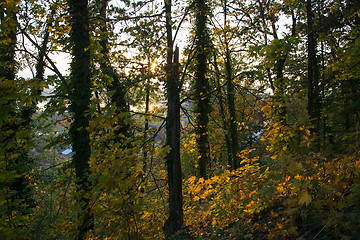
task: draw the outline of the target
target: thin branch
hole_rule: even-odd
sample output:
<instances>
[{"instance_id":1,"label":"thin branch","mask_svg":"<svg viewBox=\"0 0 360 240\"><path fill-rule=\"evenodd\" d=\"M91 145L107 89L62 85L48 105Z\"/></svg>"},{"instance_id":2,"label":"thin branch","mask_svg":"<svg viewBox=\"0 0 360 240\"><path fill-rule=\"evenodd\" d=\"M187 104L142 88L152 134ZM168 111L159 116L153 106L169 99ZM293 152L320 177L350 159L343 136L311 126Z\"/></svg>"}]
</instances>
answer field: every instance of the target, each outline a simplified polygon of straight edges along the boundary
<instances>
[{"instance_id":1,"label":"thin branch","mask_svg":"<svg viewBox=\"0 0 360 240\"><path fill-rule=\"evenodd\" d=\"M44 97L49 98L63 98L70 99L69 96L65 95L49 95Z\"/></svg>"},{"instance_id":2,"label":"thin branch","mask_svg":"<svg viewBox=\"0 0 360 240\"><path fill-rule=\"evenodd\" d=\"M192 2L188 7L185 12L182 18L179 23L179 24L177 28L174 36L172 42L175 42L175 40L180 29L180 27L188 14L190 10L193 6L195 2L196 1L192 1Z\"/></svg>"},{"instance_id":3,"label":"thin branch","mask_svg":"<svg viewBox=\"0 0 360 240\"><path fill-rule=\"evenodd\" d=\"M41 173L42 173L48 170L52 169L56 167L70 162L70 160L62 162L61 162L57 164L51 166L45 169L41 170L40 174Z\"/></svg>"},{"instance_id":4,"label":"thin branch","mask_svg":"<svg viewBox=\"0 0 360 240\"><path fill-rule=\"evenodd\" d=\"M180 108L189 120L189 122L195 129L195 126L192 122L191 117L187 111L184 107L180 105Z\"/></svg>"},{"instance_id":5,"label":"thin branch","mask_svg":"<svg viewBox=\"0 0 360 240\"><path fill-rule=\"evenodd\" d=\"M166 118L161 116L148 113L137 112L133 111L128 111L131 113L135 113L131 116L136 115L141 115L154 117L159 118L165 120Z\"/></svg>"},{"instance_id":6,"label":"thin branch","mask_svg":"<svg viewBox=\"0 0 360 240\"><path fill-rule=\"evenodd\" d=\"M161 11L163 12L151 15L137 16L126 16L118 17L114 19L107 19L108 22L117 22L121 21L136 20L142 19L149 18L161 17L165 11ZM99 17L94 17L90 19L102 19Z\"/></svg>"},{"instance_id":7,"label":"thin branch","mask_svg":"<svg viewBox=\"0 0 360 240\"><path fill-rule=\"evenodd\" d=\"M153 136L152 136L141 145L140 148L141 148L146 144L152 140L155 139L155 138L159 133L164 126L165 126L166 122L166 121L165 119L154 134Z\"/></svg>"},{"instance_id":8,"label":"thin branch","mask_svg":"<svg viewBox=\"0 0 360 240\"><path fill-rule=\"evenodd\" d=\"M58 69L55 64L48 55L49 54L45 54L45 57L48 62L49 62L53 69L52 70L57 74L64 86L68 94L71 95L71 90L66 80L63 75L62 75ZM24 29L19 26L18 27L20 30L33 45L39 50L41 50L41 46L38 45L29 35Z\"/></svg>"}]
</instances>

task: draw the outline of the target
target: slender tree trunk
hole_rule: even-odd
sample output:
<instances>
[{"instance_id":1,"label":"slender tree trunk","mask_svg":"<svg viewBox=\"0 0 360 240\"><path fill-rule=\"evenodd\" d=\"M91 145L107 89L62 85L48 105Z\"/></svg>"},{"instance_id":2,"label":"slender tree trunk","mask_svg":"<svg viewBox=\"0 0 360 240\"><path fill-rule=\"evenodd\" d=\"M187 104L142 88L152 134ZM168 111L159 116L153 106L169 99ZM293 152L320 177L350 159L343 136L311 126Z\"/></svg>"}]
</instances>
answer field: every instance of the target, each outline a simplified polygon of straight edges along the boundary
<instances>
[{"instance_id":1,"label":"slender tree trunk","mask_svg":"<svg viewBox=\"0 0 360 240\"><path fill-rule=\"evenodd\" d=\"M73 114L73 120L70 129L70 134L72 142L72 147L74 152L73 159L73 163L75 168L77 191L77 202L81 209L78 215L79 219L77 240L85 239L89 231L93 230L94 218L91 208L92 182L89 179L90 171L90 167L89 163L91 151L89 134L88 130L90 117L89 108L92 87L90 78L91 74L90 57L89 19L88 6L87 0L69 0L71 23L72 28L70 34L72 45L72 54L73 58L71 68L71 88L72 88L70 109Z\"/></svg>"},{"instance_id":2,"label":"slender tree trunk","mask_svg":"<svg viewBox=\"0 0 360 240\"><path fill-rule=\"evenodd\" d=\"M274 92L273 98L273 102L276 103L275 114L275 120L283 125L287 125L287 120L286 116L287 114L285 96L285 92L286 88L284 76L284 69L286 61L288 56L288 52L287 52L275 60L275 64L274 69L276 75L276 79L273 82L269 73L269 70L267 70L270 83L271 87ZM297 23L296 18L294 11L291 11L292 23L291 36L294 37L296 36L296 27ZM271 22L272 32L274 39L279 40L277 32L277 29L275 25L275 21L272 16ZM264 13L264 8L260 1L258 1L260 8L262 12L261 13L263 20L264 26L266 21ZM267 41L266 32L265 34L265 41Z\"/></svg>"},{"instance_id":3,"label":"slender tree trunk","mask_svg":"<svg viewBox=\"0 0 360 240\"><path fill-rule=\"evenodd\" d=\"M145 85L146 90L145 101L145 115L144 134L144 141L147 141L148 137L149 127L149 120L147 116L148 112L149 114L150 95L150 72L151 74L150 67L150 59L148 62L148 72L146 82L146 87ZM147 171L148 153L148 144L146 143L143 148L143 158L144 156L143 169L145 173Z\"/></svg>"},{"instance_id":4,"label":"slender tree trunk","mask_svg":"<svg viewBox=\"0 0 360 240\"><path fill-rule=\"evenodd\" d=\"M180 105L179 90L180 92L179 83L179 51L178 47L173 53L173 45L171 19L171 0L165 0L166 25L167 37L167 54L166 77L167 98L168 106L166 122L166 144L169 148L169 151L166 157L166 162L168 174L169 196L169 217L164 225L164 229L167 236L171 236L181 229L183 222L182 190L182 177L180 153Z\"/></svg>"},{"instance_id":5,"label":"slender tree trunk","mask_svg":"<svg viewBox=\"0 0 360 240\"><path fill-rule=\"evenodd\" d=\"M321 97L323 99L325 99L325 86L326 82L325 69L324 49L323 42L321 42L321 66L322 70L321 81L321 89L322 87L321 94L322 94ZM326 124L326 117L324 114L322 117L322 139L324 143L326 139L326 131L327 133ZM324 107L323 103L322 106L323 107Z\"/></svg>"},{"instance_id":6,"label":"slender tree trunk","mask_svg":"<svg viewBox=\"0 0 360 240\"><path fill-rule=\"evenodd\" d=\"M226 64L227 82L227 101L229 112L229 130L231 142L231 147L232 165L231 165L233 169L237 169L239 166L239 159L237 155L239 150L239 142L237 126L237 120L235 104L235 94L234 85L232 77L232 72L230 60L230 53L228 48L226 51L226 59L225 66Z\"/></svg>"},{"instance_id":7,"label":"slender tree trunk","mask_svg":"<svg viewBox=\"0 0 360 240\"><path fill-rule=\"evenodd\" d=\"M45 58L47 47L49 40L50 31L49 30L52 25L53 17L55 13L55 10L52 10L48 19L46 29L44 33L44 35L41 47L38 54L38 61L36 65L36 75L35 77L39 82L44 80L45 64ZM40 95L41 93L41 91L37 91L37 93L35 94Z\"/></svg>"},{"instance_id":8,"label":"slender tree trunk","mask_svg":"<svg viewBox=\"0 0 360 240\"><path fill-rule=\"evenodd\" d=\"M287 120L286 119L286 114L287 110L286 109L286 105L284 97L285 91L285 85L284 80L283 71L285 64L286 58L281 58L283 59L278 59L275 64L276 75L276 79L274 83L275 89L274 98L278 105L276 109L276 115L278 119L278 121L284 124L286 124Z\"/></svg>"},{"instance_id":9,"label":"slender tree trunk","mask_svg":"<svg viewBox=\"0 0 360 240\"><path fill-rule=\"evenodd\" d=\"M317 60L316 53L316 45L317 45L315 37L315 32L313 24L313 13L311 0L306 0L307 22L307 33L308 41L307 45L308 57L308 113L312 127L311 126L311 131L316 139L316 144L319 148L319 141L318 136L319 138L320 116L320 104L319 77Z\"/></svg>"},{"instance_id":10,"label":"slender tree trunk","mask_svg":"<svg viewBox=\"0 0 360 240\"><path fill-rule=\"evenodd\" d=\"M208 131L210 100L209 91L210 93L210 86L209 81L206 75L207 73L207 64L210 41L206 27L208 11L206 0L196 0L195 4L196 30L195 28L196 37L195 74L195 87L196 105L195 109L196 125L196 141L199 154L199 177L206 179L207 177L207 165L210 159L210 153Z\"/></svg>"},{"instance_id":11,"label":"slender tree trunk","mask_svg":"<svg viewBox=\"0 0 360 240\"><path fill-rule=\"evenodd\" d=\"M225 110L223 97L223 93L221 89L220 78L220 72L216 62L216 56L214 56L214 61L216 73L217 81L216 83L217 85L218 92L216 96L219 102L219 104L220 110L219 108L220 115L222 119L224 132L225 141L226 145L227 163L230 166L232 166L233 160L232 162L231 143L229 133L229 128L226 116L225 115Z\"/></svg>"},{"instance_id":12,"label":"slender tree trunk","mask_svg":"<svg viewBox=\"0 0 360 240\"><path fill-rule=\"evenodd\" d=\"M235 91L234 87L231 60L231 55L229 47L229 41L227 37L227 33L225 31L225 40L224 38L225 46L225 66L226 74L227 96L227 103L229 111L229 131L231 142L231 152L232 162L231 167L236 170L239 166L239 159L237 155L239 150L239 140L237 126L238 125L237 120L235 102ZM224 3L224 25L225 25L224 29L226 29L227 21L227 1L225 0Z\"/></svg>"},{"instance_id":13,"label":"slender tree trunk","mask_svg":"<svg viewBox=\"0 0 360 240\"><path fill-rule=\"evenodd\" d=\"M268 44L267 34L267 19L266 21L265 16L263 4L261 1L257 0L258 6L259 4L259 9L262 22L264 29L263 28L264 36L265 46L269 45ZM269 67L267 67L266 70L267 73L270 86L270 87L274 93L275 92L275 88L271 75L271 71Z\"/></svg>"},{"instance_id":14,"label":"slender tree trunk","mask_svg":"<svg viewBox=\"0 0 360 240\"><path fill-rule=\"evenodd\" d=\"M283 73L286 60L287 56L287 54L284 56L282 56L275 60L275 67L274 65L276 75L276 79L274 83L275 90L274 95L274 99L278 106L276 108L276 115L277 121L285 125L287 123L286 114L287 114L285 98L285 88L284 75ZM277 30L273 21L272 23L273 35L274 39L278 39Z\"/></svg>"},{"instance_id":15,"label":"slender tree trunk","mask_svg":"<svg viewBox=\"0 0 360 240\"><path fill-rule=\"evenodd\" d=\"M129 111L129 107L125 98L125 93L124 86L121 84L119 75L113 67L110 61L109 36L108 26L107 21L107 8L109 0L97 0L100 7L100 16L102 20L100 25L101 37L100 44L103 57L100 61L100 67L103 74L107 77L111 79L110 83L107 88L108 92L111 92L110 100L112 105L115 106L115 115L117 119L117 123L115 129L116 142L121 142L124 138L129 136L129 130L130 126L126 123L125 118L128 116L125 114Z\"/></svg>"},{"instance_id":16,"label":"slender tree trunk","mask_svg":"<svg viewBox=\"0 0 360 240\"><path fill-rule=\"evenodd\" d=\"M45 65L45 58L47 47L49 40L49 35L50 33L49 28L52 26L53 16L55 14L55 10L52 10L49 17L47 21L46 27L43 38L42 44L38 54L37 61L35 69L36 69L36 73L34 81L38 82L35 88L31 90L31 94L32 100L28 105L22 108L21 113L24 122L23 125L26 129L30 126L31 119L36 110L36 106L38 102L38 100L41 95L43 89L44 88L40 87L41 81L42 83L44 79Z\"/></svg>"}]
</instances>

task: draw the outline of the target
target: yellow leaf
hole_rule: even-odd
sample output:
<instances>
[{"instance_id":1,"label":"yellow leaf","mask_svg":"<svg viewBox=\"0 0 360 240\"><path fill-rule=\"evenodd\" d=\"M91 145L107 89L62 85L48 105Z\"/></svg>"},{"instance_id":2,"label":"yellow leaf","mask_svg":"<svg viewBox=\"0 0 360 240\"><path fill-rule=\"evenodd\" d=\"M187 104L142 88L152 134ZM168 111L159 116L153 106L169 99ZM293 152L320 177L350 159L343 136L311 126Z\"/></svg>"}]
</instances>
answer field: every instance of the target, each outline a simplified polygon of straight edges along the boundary
<instances>
[{"instance_id":1,"label":"yellow leaf","mask_svg":"<svg viewBox=\"0 0 360 240\"><path fill-rule=\"evenodd\" d=\"M190 183L194 183L196 179L196 178L197 177L193 176L188 179L188 180Z\"/></svg>"}]
</instances>

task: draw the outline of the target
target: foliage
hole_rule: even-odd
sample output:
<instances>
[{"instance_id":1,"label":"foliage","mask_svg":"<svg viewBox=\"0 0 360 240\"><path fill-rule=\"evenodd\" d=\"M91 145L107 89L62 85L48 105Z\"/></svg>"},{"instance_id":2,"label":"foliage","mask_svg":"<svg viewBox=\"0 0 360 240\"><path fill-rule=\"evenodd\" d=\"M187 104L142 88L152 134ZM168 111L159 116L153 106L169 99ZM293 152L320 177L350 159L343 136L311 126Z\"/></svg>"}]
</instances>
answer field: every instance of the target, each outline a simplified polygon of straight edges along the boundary
<instances>
[{"instance_id":1,"label":"foliage","mask_svg":"<svg viewBox=\"0 0 360 240\"><path fill-rule=\"evenodd\" d=\"M355 239L359 236L360 214L360 132L359 6L353 1L312 1L313 40L309 38L307 2L298 0L234 1L147 1L116 1L98 0L82 1L89 9L89 27L76 29L71 17L69 3L77 5L77 1L7 0L0 4L0 239L297 239ZM184 221L181 229L171 237L163 229L171 213L168 178L171 166L166 164L166 158L171 155L170 140L180 144L181 166ZM179 84L173 90L180 93L181 117L181 135L175 137L165 130L170 127L165 99L170 91L165 81L176 72L164 65L173 61L175 49L168 49L165 40L180 47ZM315 45L312 57L317 89L309 85L309 40ZM72 71L63 71L57 53L73 58ZM315 112L309 113L309 90L320 101ZM94 224L78 235L84 215L94 219ZM164 14L164 5L172 7L171 19ZM89 38L77 34L88 29ZM25 69L30 69L31 75L22 76ZM62 154L65 149L76 151L67 155ZM81 165L86 167L86 173L81 175ZM314 117L318 122L315 134ZM234 164L234 153L239 165ZM78 152L86 153L80 158Z\"/></svg>"}]
</instances>

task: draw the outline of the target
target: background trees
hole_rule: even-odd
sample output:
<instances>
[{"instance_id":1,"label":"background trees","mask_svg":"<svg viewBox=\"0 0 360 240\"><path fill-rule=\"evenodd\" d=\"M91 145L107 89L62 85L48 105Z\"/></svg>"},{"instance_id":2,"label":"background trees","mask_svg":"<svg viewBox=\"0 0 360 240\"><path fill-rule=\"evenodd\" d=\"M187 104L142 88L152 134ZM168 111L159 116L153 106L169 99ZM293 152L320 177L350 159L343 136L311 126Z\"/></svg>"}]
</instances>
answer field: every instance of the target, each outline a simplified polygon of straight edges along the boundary
<instances>
[{"instance_id":1,"label":"background trees","mask_svg":"<svg viewBox=\"0 0 360 240\"><path fill-rule=\"evenodd\" d=\"M162 239L220 239L224 238L279 239L326 239L353 238L359 235L359 108L359 8L354 1L283 1L274 0L209 2L205 1L32 1L7 1L0 4L1 29L0 40L1 168L0 237L19 239ZM70 70L65 72L58 57L60 53L67 59L73 58Z\"/></svg>"}]
</instances>

